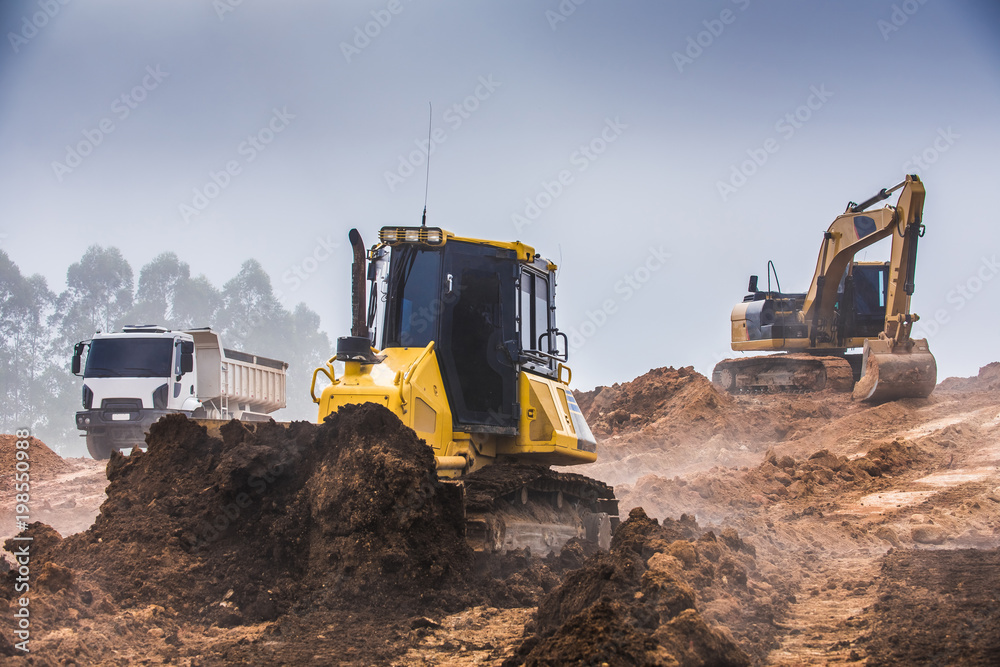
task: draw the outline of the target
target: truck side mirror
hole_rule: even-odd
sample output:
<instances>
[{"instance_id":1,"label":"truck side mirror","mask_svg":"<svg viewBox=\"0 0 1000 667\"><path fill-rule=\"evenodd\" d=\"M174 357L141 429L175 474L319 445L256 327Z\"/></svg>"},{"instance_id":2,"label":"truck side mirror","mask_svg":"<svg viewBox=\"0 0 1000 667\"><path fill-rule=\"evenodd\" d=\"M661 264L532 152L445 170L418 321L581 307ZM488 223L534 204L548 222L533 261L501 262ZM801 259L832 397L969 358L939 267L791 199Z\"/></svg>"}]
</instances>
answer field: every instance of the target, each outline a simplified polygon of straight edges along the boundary
<instances>
[{"instance_id":1,"label":"truck side mirror","mask_svg":"<svg viewBox=\"0 0 1000 667\"><path fill-rule=\"evenodd\" d=\"M81 361L84 345L81 341L74 346L74 352L71 363L71 372L75 375L79 376L81 373Z\"/></svg>"},{"instance_id":2,"label":"truck side mirror","mask_svg":"<svg viewBox=\"0 0 1000 667\"><path fill-rule=\"evenodd\" d=\"M748 291L754 293L758 291L758 275L751 275L749 280Z\"/></svg>"},{"instance_id":3,"label":"truck side mirror","mask_svg":"<svg viewBox=\"0 0 1000 667\"><path fill-rule=\"evenodd\" d=\"M181 369L182 375L193 371L194 359L194 346L192 342L184 341L181 345Z\"/></svg>"}]
</instances>

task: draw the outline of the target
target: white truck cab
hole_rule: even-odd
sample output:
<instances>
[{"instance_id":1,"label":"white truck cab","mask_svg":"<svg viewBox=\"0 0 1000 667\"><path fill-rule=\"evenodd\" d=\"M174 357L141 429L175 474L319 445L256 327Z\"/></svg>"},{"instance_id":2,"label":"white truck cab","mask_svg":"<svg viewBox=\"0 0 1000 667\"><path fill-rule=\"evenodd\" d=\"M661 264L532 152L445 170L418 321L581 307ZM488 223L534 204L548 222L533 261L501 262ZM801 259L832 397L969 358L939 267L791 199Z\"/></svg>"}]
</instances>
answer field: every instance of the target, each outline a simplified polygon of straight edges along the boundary
<instances>
[{"instance_id":1,"label":"white truck cab","mask_svg":"<svg viewBox=\"0 0 1000 667\"><path fill-rule=\"evenodd\" d=\"M84 432L90 454L97 459L107 459L113 451L142 445L151 424L166 414L182 413L190 417L220 419L236 418L267 419L266 413L285 407L285 373L287 363L222 348L217 334L209 328L175 332L156 325L124 326L120 333L97 333L92 339L75 344L72 362L72 373L83 377L82 410L76 413L76 427Z\"/></svg>"}]
</instances>

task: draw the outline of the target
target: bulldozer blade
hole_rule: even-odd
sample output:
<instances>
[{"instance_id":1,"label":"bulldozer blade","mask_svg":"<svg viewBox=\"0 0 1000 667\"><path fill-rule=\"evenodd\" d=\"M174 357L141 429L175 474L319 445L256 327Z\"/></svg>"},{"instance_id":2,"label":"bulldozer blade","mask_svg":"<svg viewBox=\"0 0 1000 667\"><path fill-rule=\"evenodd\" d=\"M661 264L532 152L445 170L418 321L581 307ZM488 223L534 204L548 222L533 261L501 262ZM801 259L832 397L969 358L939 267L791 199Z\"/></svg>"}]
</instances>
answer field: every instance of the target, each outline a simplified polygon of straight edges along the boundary
<instances>
[{"instance_id":1,"label":"bulldozer blade","mask_svg":"<svg viewBox=\"0 0 1000 667\"><path fill-rule=\"evenodd\" d=\"M863 375L855 386L852 396L856 400L879 402L901 398L913 397L924 398L930 395L936 384L936 360L930 352L926 339L911 339L912 345L909 349L893 349L887 340L870 339L865 341L863 355Z\"/></svg>"}]
</instances>

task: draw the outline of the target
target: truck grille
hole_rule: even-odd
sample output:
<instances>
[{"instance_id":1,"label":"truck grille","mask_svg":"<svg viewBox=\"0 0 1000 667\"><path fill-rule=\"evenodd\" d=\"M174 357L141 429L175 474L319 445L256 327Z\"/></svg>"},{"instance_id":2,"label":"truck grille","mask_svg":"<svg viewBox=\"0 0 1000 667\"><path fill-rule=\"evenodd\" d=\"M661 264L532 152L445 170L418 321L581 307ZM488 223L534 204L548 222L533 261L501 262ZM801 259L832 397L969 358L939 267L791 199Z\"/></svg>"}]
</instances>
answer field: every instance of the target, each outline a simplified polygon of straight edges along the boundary
<instances>
[{"instance_id":1,"label":"truck grille","mask_svg":"<svg viewBox=\"0 0 1000 667\"><path fill-rule=\"evenodd\" d=\"M106 422L121 421L131 421L140 419L140 412L142 408L142 403L141 399L109 398L111 399L103 399L101 405L102 417ZM121 415L128 414L128 419L125 420L120 417L116 420L112 415Z\"/></svg>"}]
</instances>

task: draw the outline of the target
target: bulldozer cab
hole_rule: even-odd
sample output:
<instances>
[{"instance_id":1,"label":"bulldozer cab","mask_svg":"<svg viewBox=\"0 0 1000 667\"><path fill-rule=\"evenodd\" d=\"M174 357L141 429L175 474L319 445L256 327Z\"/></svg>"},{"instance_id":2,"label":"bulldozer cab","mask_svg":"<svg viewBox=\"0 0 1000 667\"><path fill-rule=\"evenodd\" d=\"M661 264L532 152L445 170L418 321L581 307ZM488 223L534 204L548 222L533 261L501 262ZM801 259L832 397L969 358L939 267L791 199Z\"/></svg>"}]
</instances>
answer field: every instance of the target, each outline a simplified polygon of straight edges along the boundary
<instances>
[{"instance_id":1,"label":"bulldozer cab","mask_svg":"<svg viewBox=\"0 0 1000 667\"><path fill-rule=\"evenodd\" d=\"M440 244L401 241L382 230L383 242L371 250L369 270L370 289L368 323L373 346L377 349L423 347L434 341L456 431L516 435L520 410L517 403L519 370L556 377L558 362L566 356L555 349L559 338L554 322L554 276L549 263L534 256L526 246L456 238L442 231Z\"/></svg>"}]
</instances>

